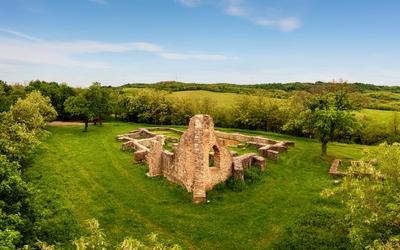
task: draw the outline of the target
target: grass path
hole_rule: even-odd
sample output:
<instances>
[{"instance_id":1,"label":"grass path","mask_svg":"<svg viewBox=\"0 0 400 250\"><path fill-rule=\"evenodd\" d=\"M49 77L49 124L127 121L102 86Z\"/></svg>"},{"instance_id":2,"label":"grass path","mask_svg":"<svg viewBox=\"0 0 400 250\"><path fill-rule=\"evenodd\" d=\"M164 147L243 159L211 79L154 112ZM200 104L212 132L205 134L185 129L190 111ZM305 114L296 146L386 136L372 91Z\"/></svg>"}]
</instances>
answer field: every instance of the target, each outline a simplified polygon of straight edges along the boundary
<instances>
[{"instance_id":1,"label":"grass path","mask_svg":"<svg viewBox=\"0 0 400 250\"><path fill-rule=\"evenodd\" d=\"M121 143L115 140L115 135L129 131L141 126L136 124L120 123L106 123L102 128L91 126L88 133L82 133L82 127L71 126L65 127L49 127L52 135L43 142L33 159L33 166L26 171L25 176L44 192L48 189L53 190L62 197L64 203L70 208L81 223L90 218L97 218L113 243L121 241L125 237L130 236L142 238L153 231L165 239L172 239L186 248L207 249L253 249L266 248L282 235L284 227L300 215L305 213L316 206L326 206L330 209L339 209L336 205L321 203L319 193L325 188L333 185L332 179L327 176L329 165L319 157L320 145L312 140L293 138L277 134L249 131L244 132L280 139L296 140L296 147L292 148L276 163L268 162L267 169L261 181L252 185L242 192L233 192L228 189L214 190L208 194L209 204L196 206L191 203L191 195L179 186L170 183L163 178L150 178L145 175L147 168L145 164L132 164L132 154L120 150ZM347 159L359 159L365 147L355 145L333 144L328 146L328 152L334 152L339 157Z\"/></svg>"}]
</instances>

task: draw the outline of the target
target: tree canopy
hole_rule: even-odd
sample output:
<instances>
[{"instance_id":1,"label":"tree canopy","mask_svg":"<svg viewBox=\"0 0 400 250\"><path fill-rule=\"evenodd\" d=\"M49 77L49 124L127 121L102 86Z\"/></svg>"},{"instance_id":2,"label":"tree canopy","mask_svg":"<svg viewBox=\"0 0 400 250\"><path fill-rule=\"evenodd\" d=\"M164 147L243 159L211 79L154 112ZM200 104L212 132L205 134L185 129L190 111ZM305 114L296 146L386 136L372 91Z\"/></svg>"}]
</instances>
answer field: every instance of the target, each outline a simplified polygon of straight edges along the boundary
<instances>
[{"instance_id":1,"label":"tree canopy","mask_svg":"<svg viewBox=\"0 0 400 250\"><path fill-rule=\"evenodd\" d=\"M305 134L308 134L319 139L322 144L321 149L323 155L327 154L327 145L329 141L333 141L338 138L344 138L349 135L351 135L353 131L358 125L357 121L353 112L357 107L350 99L345 85L329 91L321 90L312 95L306 97L303 103L303 110L285 125L285 129L301 128Z\"/></svg>"},{"instance_id":2,"label":"tree canopy","mask_svg":"<svg viewBox=\"0 0 400 250\"><path fill-rule=\"evenodd\" d=\"M102 125L102 120L110 114L112 110L110 98L110 95L107 89L101 87L100 83L95 82L87 89L82 89L77 96L70 96L65 102L65 110L73 116L85 122L85 131L87 131L88 123L96 118Z\"/></svg>"}]
</instances>

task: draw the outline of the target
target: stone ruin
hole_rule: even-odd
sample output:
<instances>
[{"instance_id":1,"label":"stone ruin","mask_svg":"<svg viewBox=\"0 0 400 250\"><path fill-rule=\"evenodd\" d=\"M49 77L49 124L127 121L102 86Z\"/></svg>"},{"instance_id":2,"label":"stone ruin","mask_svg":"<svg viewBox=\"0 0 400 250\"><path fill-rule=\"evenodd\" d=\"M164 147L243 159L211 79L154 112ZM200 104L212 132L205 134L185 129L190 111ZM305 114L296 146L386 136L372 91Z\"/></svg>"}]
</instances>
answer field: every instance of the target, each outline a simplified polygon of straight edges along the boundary
<instances>
[{"instance_id":1,"label":"stone ruin","mask_svg":"<svg viewBox=\"0 0 400 250\"><path fill-rule=\"evenodd\" d=\"M328 175L332 176L336 176L340 177L345 176L347 175L346 171L340 171L339 168L342 164L342 160L339 159L335 159L332 163L330 168L328 172ZM350 165L354 167L359 167L365 165L371 166L375 166L378 164L378 160L376 159L372 159L366 162L365 162L361 160L352 160L350 161Z\"/></svg>"},{"instance_id":2,"label":"stone ruin","mask_svg":"<svg viewBox=\"0 0 400 250\"><path fill-rule=\"evenodd\" d=\"M196 115L190 119L188 130L184 132L173 128L142 128L124 135L118 135L117 139L124 142L122 146L122 150L134 149L134 162L147 161L149 169L147 176L164 176L171 182L177 183L186 188L187 191L193 193L193 203L202 203L206 202L206 192L210 190L216 185L225 181L232 176L236 179L244 180L244 170L252 166L258 167L261 171L265 171L265 157L274 160L278 160L280 153L287 151L288 146L294 146L294 142L281 142L257 136L248 136L237 133L225 133L214 130L214 124L210 115ZM228 146L238 142L246 143L258 149L259 154L253 153L249 153L239 156L234 151L229 151ZM152 132L157 130L174 132L181 135L180 139L163 135L159 135ZM173 152L163 149L163 145L167 142L173 143Z\"/></svg>"}]
</instances>

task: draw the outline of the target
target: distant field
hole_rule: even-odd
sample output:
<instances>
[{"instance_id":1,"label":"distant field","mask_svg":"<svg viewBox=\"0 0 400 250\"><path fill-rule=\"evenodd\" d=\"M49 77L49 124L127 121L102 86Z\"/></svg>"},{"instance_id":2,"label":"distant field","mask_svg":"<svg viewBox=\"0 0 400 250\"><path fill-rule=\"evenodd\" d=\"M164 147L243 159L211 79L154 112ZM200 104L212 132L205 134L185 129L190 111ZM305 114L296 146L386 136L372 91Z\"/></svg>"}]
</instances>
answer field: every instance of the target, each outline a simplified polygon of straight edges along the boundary
<instances>
[{"instance_id":1,"label":"distant field","mask_svg":"<svg viewBox=\"0 0 400 250\"><path fill-rule=\"evenodd\" d=\"M400 93L396 93L385 91L373 91L365 93L362 95L368 98L369 106L371 108L390 109L399 110L400 108Z\"/></svg>"},{"instance_id":2,"label":"distant field","mask_svg":"<svg viewBox=\"0 0 400 250\"><path fill-rule=\"evenodd\" d=\"M210 191L208 195L209 204L196 206L191 203L191 195L178 185L169 182L164 178L150 178L146 176L147 166L143 164L132 164L132 153L120 151L121 142L116 141L115 135L148 125L127 123L105 123L103 127L90 126L88 133L82 133L83 126L49 127L52 135L45 140L33 156L32 167L28 168L25 175L42 193L55 192L62 203L71 210L83 226L86 219L97 218L109 239L114 243L121 241L125 237L130 236L142 239L151 232L157 233L164 239L170 239L182 245L186 249L261 249L270 248L285 235L287 227L294 224L297 219L309 216L310 211L320 209L336 214L342 211L342 204L335 202L321 202L320 193L324 188L333 187L333 179L327 175L331 159L337 157L343 159L359 159L366 146L329 143L328 150L330 154L329 160L325 161L320 158L320 144L313 140L257 131L224 129L230 132L238 131L248 134L266 136L280 140L294 140L297 144L277 162L268 161L267 168L260 181L241 192L234 192L227 188ZM331 232L318 225L312 227L320 233L313 233L308 237L333 237L324 243L331 249L336 247L336 237L340 237L343 232Z\"/></svg>"},{"instance_id":3,"label":"distant field","mask_svg":"<svg viewBox=\"0 0 400 250\"><path fill-rule=\"evenodd\" d=\"M378 110L370 109L364 109L362 110L361 110L360 114L364 115L370 119L378 122L379 123L383 123L387 124L393 121L395 111ZM398 111L397 112L399 120L400 118L400 112Z\"/></svg>"},{"instance_id":4,"label":"distant field","mask_svg":"<svg viewBox=\"0 0 400 250\"><path fill-rule=\"evenodd\" d=\"M179 97L202 98L208 97L216 101L222 107L229 107L235 104L236 100L237 100L243 96L243 94L213 92L200 90L198 91L187 91L173 92L171 95ZM360 111L360 114L364 115L373 120L384 123L389 123L393 118L393 114L395 111L380 110L370 109L364 109ZM285 102L285 99L270 98L270 99L282 102ZM400 112L398 112L399 116L400 119Z\"/></svg>"},{"instance_id":5,"label":"distant field","mask_svg":"<svg viewBox=\"0 0 400 250\"><path fill-rule=\"evenodd\" d=\"M209 98L216 101L219 106L222 107L232 107L237 101L238 100L244 96L246 96L244 94L228 93L213 92L209 91L200 90L197 90L193 91L184 91L174 92L170 94L173 96L180 97L199 98L197 99ZM279 99L277 98L265 97L269 99L280 102L284 102L286 100Z\"/></svg>"},{"instance_id":6,"label":"distant field","mask_svg":"<svg viewBox=\"0 0 400 250\"><path fill-rule=\"evenodd\" d=\"M215 101L219 107L232 107L236 102L238 100L244 96L246 96L244 94L230 93L213 92L204 90L194 90L190 91L184 91L172 92L170 95L174 97L186 97L194 99L200 99L209 98ZM276 98L266 97L272 100L284 102L285 100L280 99ZM124 90L127 92L131 92L137 90L134 88L128 88Z\"/></svg>"},{"instance_id":7,"label":"distant field","mask_svg":"<svg viewBox=\"0 0 400 250\"><path fill-rule=\"evenodd\" d=\"M235 103L235 102L245 95L243 94L214 92L202 90L195 90L191 91L185 91L173 92L169 95L176 97L188 97L194 99L198 99L209 98L215 101L221 107L232 107ZM356 116L360 117L362 114L373 120L384 123L389 123L393 118L393 114L395 111L380 110L372 109L364 109ZM286 101L285 99L271 98L268 97L269 99L284 103ZM399 94L392 94L391 96L396 99ZM133 91L132 87L131 89L127 89L127 91ZM376 96L372 93L371 94L372 96ZM400 111L399 114L400 119Z\"/></svg>"},{"instance_id":8,"label":"distant field","mask_svg":"<svg viewBox=\"0 0 400 250\"><path fill-rule=\"evenodd\" d=\"M177 97L187 97L195 99L196 98L201 99L205 98L209 98L216 101L220 107L230 107L234 105L237 100L243 96L242 94L230 93L224 93L205 91L201 90L195 91L185 91L175 92L171 93L172 96Z\"/></svg>"}]
</instances>

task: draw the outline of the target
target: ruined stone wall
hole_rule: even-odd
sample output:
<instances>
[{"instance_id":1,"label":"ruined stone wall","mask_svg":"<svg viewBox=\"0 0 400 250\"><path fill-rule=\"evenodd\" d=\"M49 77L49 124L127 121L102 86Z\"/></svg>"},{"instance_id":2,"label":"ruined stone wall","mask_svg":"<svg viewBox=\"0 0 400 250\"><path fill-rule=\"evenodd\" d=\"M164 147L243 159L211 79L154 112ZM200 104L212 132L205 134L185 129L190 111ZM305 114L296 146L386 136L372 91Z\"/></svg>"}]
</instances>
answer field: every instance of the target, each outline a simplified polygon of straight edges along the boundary
<instances>
[{"instance_id":1,"label":"ruined stone wall","mask_svg":"<svg viewBox=\"0 0 400 250\"><path fill-rule=\"evenodd\" d=\"M206 196L206 191L210 190L215 185L228 179L231 175L232 158L229 151L224 145L222 140L218 139L214 131L214 125L211 117L207 115L195 115L190 121L188 130L184 132L174 154L172 167L164 168L163 174L169 179L179 183L185 187L189 192L193 192L193 196L194 202L201 202L205 200ZM214 157L215 167L209 167L209 153L213 148L215 153Z\"/></svg>"},{"instance_id":2,"label":"ruined stone wall","mask_svg":"<svg viewBox=\"0 0 400 250\"><path fill-rule=\"evenodd\" d=\"M279 153L286 151L288 146L293 146L294 142L280 142L257 136L246 136L238 133L232 134L222 132L214 131L214 124L212 118L208 115L197 115L191 118L188 128L185 132L170 128L160 128L138 129L127 134L117 136L117 140L124 141L121 149L126 150L132 148L134 149L134 161L140 161L147 160L149 168L147 176L164 176L169 180L185 187L188 191L193 193L193 202L197 203L206 201L206 192L210 190L217 184L226 181L229 177L233 176L238 179L244 180L244 170L254 165L258 166L261 170L265 170L265 160L264 156L274 160L278 159ZM255 153L251 153L240 156L228 150L227 146L239 143L247 143L259 149L259 156ZM182 134L178 144L178 139L155 134L153 130L167 130ZM174 152L163 150L163 146L166 141L174 143L173 145Z\"/></svg>"}]
</instances>

